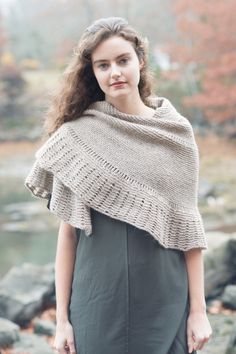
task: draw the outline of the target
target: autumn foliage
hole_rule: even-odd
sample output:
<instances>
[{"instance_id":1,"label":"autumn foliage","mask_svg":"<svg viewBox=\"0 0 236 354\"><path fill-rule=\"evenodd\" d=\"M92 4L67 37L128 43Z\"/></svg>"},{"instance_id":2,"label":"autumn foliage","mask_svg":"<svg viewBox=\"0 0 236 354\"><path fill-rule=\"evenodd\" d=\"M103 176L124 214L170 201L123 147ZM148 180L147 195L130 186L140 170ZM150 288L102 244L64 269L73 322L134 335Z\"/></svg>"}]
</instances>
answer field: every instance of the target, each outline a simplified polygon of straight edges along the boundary
<instances>
[{"instance_id":1,"label":"autumn foliage","mask_svg":"<svg viewBox=\"0 0 236 354\"><path fill-rule=\"evenodd\" d=\"M0 11L0 58L1 60L1 56L3 49L3 47L6 41L6 36L3 29L2 22L2 15Z\"/></svg>"},{"instance_id":2,"label":"autumn foliage","mask_svg":"<svg viewBox=\"0 0 236 354\"><path fill-rule=\"evenodd\" d=\"M197 89L189 96L184 98L183 103L188 106L199 107L203 112L206 118L209 120L221 123L227 120L234 120L236 115L236 22L235 18L236 10L236 0L230 0L219 1L211 0L176 0L174 3L174 11L176 15L179 34L177 42L169 47L169 52L173 61L178 63L180 72L190 68L191 73L194 77Z\"/></svg>"}]
</instances>

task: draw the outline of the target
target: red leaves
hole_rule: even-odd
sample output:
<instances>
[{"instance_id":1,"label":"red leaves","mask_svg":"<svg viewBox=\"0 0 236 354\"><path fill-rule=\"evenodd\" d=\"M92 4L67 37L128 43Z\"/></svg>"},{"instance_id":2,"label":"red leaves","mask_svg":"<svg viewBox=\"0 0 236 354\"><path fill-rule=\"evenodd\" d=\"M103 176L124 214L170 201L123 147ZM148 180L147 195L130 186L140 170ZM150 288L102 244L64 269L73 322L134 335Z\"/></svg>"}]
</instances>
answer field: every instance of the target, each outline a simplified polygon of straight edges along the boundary
<instances>
[{"instance_id":1,"label":"red leaves","mask_svg":"<svg viewBox=\"0 0 236 354\"><path fill-rule=\"evenodd\" d=\"M177 25L180 32L180 44L176 44L169 47L172 59L180 64L180 69L185 70L188 65L194 66L194 72L195 80L199 82L200 92L184 99L184 103L189 106L199 107L204 111L206 118L220 122L235 117L236 107L236 23L235 19L236 7L236 2L233 0L226 0L223 2L215 2L215 0L199 0L195 1L185 0L177 0L174 5L174 10L177 17Z\"/></svg>"}]
</instances>

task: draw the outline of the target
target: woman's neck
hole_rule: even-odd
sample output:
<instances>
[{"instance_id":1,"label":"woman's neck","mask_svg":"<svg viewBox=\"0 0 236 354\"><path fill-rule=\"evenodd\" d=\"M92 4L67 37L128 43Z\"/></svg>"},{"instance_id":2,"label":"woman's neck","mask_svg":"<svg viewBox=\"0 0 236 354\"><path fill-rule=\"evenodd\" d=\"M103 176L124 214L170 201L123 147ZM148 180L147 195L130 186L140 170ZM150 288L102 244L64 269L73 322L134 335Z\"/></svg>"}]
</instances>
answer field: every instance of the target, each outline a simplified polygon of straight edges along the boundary
<instances>
[{"instance_id":1,"label":"woman's neck","mask_svg":"<svg viewBox=\"0 0 236 354\"><path fill-rule=\"evenodd\" d=\"M115 108L121 112L128 114L135 115L139 115L151 113L152 110L153 112L153 109L145 105L141 99L140 96L135 98L133 97L127 97L119 99L113 99L109 98L105 100L114 106Z\"/></svg>"}]
</instances>

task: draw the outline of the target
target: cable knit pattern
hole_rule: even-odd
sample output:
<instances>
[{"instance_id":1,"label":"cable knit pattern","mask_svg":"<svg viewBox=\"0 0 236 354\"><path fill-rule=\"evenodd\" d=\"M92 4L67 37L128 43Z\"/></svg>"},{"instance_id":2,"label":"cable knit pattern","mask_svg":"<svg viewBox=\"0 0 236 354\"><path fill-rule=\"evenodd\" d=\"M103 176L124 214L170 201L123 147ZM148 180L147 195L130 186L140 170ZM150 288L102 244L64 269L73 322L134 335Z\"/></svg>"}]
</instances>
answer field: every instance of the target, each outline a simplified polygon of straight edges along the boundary
<instances>
[{"instance_id":1,"label":"cable knit pattern","mask_svg":"<svg viewBox=\"0 0 236 354\"><path fill-rule=\"evenodd\" d=\"M25 186L37 197L48 199L50 203L50 210L61 219L75 227L85 230L87 236L93 236L90 211L91 207L109 216L129 223L146 231L149 236L153 236L163 247L177 249L185 251L194 248L207 249L207 244L202 219L198 209L199 154L190 122L178 112L168 99L161 97L149 97L149 106L156 110L151 118L123 113L106 101L99 101L92 103L77 120L64 123L40 148L36 153L36 159L25 181Z\"/></svg>"}]
</instances>

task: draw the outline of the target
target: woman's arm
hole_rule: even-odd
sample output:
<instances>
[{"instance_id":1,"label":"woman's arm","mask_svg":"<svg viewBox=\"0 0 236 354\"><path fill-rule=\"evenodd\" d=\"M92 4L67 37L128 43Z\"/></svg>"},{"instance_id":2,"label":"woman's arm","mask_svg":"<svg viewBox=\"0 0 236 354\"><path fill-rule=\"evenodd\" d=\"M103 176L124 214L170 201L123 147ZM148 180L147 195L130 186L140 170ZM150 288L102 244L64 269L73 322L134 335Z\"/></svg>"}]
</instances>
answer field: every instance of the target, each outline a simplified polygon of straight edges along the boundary
<instances>
[{"instance_id":1,"label":"woman's arm","mask_svg":"<svg viewBox=\"0 0 236 354\"><path fill-rule=\"evenodd\" d=\"M55 264L55 277L56 299L56 313L57 329L54 344L54 348L61 351L59 353L66 353L65 346L70 347L70 353L75 353L73 330L68 317L68 309L70 298L74 267L78 239L74 227L62 221L61 221L59 229L57 246Z\"/></svg>"},{"instance_id":2,"label":"woman's arm","mask_svg":"<svg viewBox=\"0 0 236 354\"><path fill-rule=\"evenodd\" d=\"M201 350L205 342L207 342L212 334L212 330L206 313L206 306L204 288L204 266L202 250L197 248L185 252L185 256L187 268L188 276L189 291L190 309L188 321L188 325L187 334L188 338L189 354L194 350Z\"/></svg>"},{"instance_id":3,"label":"woman's arm","mask_svg":"<svg viewBox=\"0 0 236 354\"><path fill-rule=\"evenodd\" d=\"M57 249L56 253L55 268L55 276L56 298L56 302L57 306L56 311L57 322L68 320L68 308L70 296L72 281L75 260L76 248L78 240L75 231L74 227L62 221L61 221L58 234Z\"/></svg>"},{"instance_id":4,"label":"woman's arm","mask_svg":"<svg viewBox=\"0 0 236 354\"><path fill-rule=\"evenodd\" d=\"M202 251L201 249L192 249L185 252L185 256L188 274L189 286L190 307L190 311L201 312L206 312L206 306L204 290L204 267Z\"/></svg>"}]
</instances>

